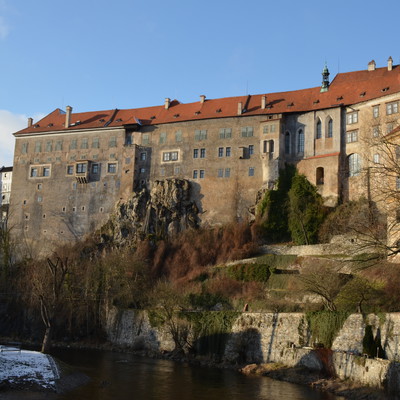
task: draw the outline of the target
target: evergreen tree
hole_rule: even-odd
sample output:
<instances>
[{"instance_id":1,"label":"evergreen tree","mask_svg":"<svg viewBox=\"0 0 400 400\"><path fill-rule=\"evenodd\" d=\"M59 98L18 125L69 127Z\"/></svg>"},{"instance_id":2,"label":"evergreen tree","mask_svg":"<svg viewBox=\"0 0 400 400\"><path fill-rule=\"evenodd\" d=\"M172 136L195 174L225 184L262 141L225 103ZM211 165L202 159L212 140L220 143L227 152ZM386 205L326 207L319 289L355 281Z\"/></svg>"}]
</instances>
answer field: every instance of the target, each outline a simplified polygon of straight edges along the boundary
<instances>
[{"instance_id":1,"label":"evergreen tree","mask_svg":"<svg viewBox=\"0 0 400 400\"><path fill-rule=\"evenodd\" d=\"M324 219L324 214L323 201L321 195L317 192L317 188L309 182L305 176L297 173L293 177L291 187L288 193L288 227L293 241L297 244L312 244L317 242L318 238L318 230Z\"/></svg>"}]
</instances>

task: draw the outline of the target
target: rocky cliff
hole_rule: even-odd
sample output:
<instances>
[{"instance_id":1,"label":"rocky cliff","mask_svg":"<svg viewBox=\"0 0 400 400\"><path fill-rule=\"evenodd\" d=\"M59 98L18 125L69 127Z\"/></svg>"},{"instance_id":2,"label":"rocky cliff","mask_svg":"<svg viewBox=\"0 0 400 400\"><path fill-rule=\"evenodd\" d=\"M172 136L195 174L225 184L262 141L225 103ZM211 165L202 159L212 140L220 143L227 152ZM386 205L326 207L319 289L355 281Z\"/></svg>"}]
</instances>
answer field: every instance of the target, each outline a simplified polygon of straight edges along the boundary
<instances>
[{"instance_id":1,"label":"rocky cliff","mask_svg":"<svg viewBox=\"0 0 400 400\"><path fill-rule=\"evenodd\" d=\"M177 179L173 178L154 182L150 190L143 188L142 190L134 192L128 200L117 204L114 211L106 225L102 227L101 234L104 240L111 240L115 243L120 244L125 243L130 241L135 242L138 238L142 238L152 234L161 237L178 233L188 228L196 228L198 225L198 217L199 211L196 205L191 199L191 186L189 181L185 179Z\"/></svg>"}]
</instances>

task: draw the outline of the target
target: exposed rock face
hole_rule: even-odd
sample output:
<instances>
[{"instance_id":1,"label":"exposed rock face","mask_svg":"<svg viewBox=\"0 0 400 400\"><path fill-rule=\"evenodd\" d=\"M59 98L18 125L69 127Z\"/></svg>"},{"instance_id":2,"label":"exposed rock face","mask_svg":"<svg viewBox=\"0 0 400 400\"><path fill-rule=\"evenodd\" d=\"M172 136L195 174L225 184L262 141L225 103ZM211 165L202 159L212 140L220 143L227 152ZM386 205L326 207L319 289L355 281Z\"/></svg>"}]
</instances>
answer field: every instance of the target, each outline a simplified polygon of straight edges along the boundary
<instances>
[{"instance_id":1,"label":"exposed rock face","mask_svg":"<svg viewBox=\"0 0 400 400\"><path fill-rule=\"evenodd\" d=\"M129 241L134 241L147 235L152 234L159 236L173 235L182 231L188 228L196 228L198 225L198 209L195 203L191 200L191 192L190 181L183 179L177 179L173 178L160 181L155 181L150 191L145 188L138 192L134 192L128 201L118 203L115 210L106 226L102 228L103 237L107 236L112 238L112 240L118 243Z\"/></svg>"}]
</instances>

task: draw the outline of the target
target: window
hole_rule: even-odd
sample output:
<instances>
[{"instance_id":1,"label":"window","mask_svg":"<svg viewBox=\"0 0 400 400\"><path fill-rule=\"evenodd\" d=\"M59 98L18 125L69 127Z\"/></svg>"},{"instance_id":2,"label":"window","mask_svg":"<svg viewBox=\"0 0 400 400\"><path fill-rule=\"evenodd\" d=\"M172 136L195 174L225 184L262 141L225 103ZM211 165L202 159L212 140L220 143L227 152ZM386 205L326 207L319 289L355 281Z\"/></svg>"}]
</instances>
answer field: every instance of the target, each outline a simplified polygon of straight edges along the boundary
<instances>
[{"instance_id":1,"label":"window","mask_svg":"<svg viewBox=\"0 0 400 400\"><path fill-rule=\"evenodd\" d=\"M177 165L174 169L174 173L175 175L179 175L180 173L180 167L178 166Z\"/></svg>"},{"instance_id":2,"label":"window","mask_svg":"<svg viewBox=\"0 0 400 400\"><path fill-rule=\"evenodd\" d=\"M268 134L269 132L269 125L265 125L263 128L263 132L264 134Z\"/></svg>"},{"instance_id":3,"label":"window","mask_svg":"<svg viewBox=\"0 0 400 400\"><path fill-rule=\"evenodd\" d=\"M77 148L77 139L72 139L70 143L70 150L78 149Z\"/></svg>"},{"instance_id":4,"label":"window","mask_svg":"<svg viewBox=\"0 0 400 400\"><path fill-rule=\"evenodd\" d=\"M193 179L197 179L198 177L198 170L193 170Z\"/></svg>"},{"instance_id":5,"label":"window","mask_svg":"<svg viewBox=\"0 0 400 400\"><path fill-rule=\"evenodd\" d=\"M379 128L380 127L377 126L373 127L373 137L379 137Z\"/></svg>"},{"instance_id":6,"label":"window","mask_svg":"<svg viewBox=\"0 0 400 400\"><path fill-rule=\"evenodd\" d=\"M270 126L270 133L274 133L276 130L276 126L277 125L273 124L271 125Z\"/></svg>"},{"instance_id":7,"label":"window","mask_svg":"<svg viewBox=\"0 0 400 400\"><path fill-rule=\"evenodd\" d=\"M42 151L42 143L40 142L35 142L35 152L38 153Z\"/></svg>"},{"instance_id":8,"label":"window","mask_svg":"<svg viewBox=\"0 0 400 400\"><path fill-rule=\"evenodd\" d=\"M397 160L399 160L400 158L400 146L398 146L400 145L396 146L395 151L395 155Z\"/></svg>"},{"instance_id":9,"label":"window","mask_svg":"<svg viewBox=\"0 0 400 400\"><path fill-rule=\"evenodd\" d=\"M76 166L76 173L78 174L82 174L87 172L87 163L77 163Z\"/></svg>"},{"instance_id":10,"label":"window","mask_svg":"<svg viewBox=\"0 0 400 400\"><path fill-rule=\"evenodd\" d=\"M254 176L255 170L255 168L253 167L249 167L248 177L249 176Z\"/></svg>"},{"instance_id":11,"label":"window","mask_svg":"<svg viewBox=\"0 0 400 400\"><path fill-rule=\"evenodd\" d=\"M58 140L56 141L55 150L58 151L62 151L63 147L63 142L62 140Z\"/></svg>"},{"instance_id":12,"label":"window","mask_svg":"<svg viewBox=\"0 0 400 400\"><path fill-rule=\"evenodd\" d=\"M116 138L117 137L114 136L110 137L109 142L109 147L112 148L117 146Z\"/></svg>"},{"instance_id":13,"label":"window","mask_svg":"<svg viewBox=\"0 0 400 400\"><path fill-rule=\"evenodd\" d=\"M38 169L36 167L32 167L30 171L30 177L37 177L38 175Z\"/></svg>"},{"instance_id":14,"label":"window","mask_svg":"<svg viewBox=\"0 0 400 400\"><path fill-rule=\"evenodd\" d=\"M100 138L96 137L92 139L92 148L97 148L101 147L99 145L99 139Z\"/></svg>"},{"instance_id":15,"label":"window","mask_svg":"<svg viewBox=\"0 0 400 400\"><path fill-rule=\"evenodd\" d=\"M94 163L93 165L92 163L92 167L91 170L92 174L96 175L99 174L99 165L98 163Z\"/></svg>"},{"instance_id":16,"label":"window","mask_svg":"<svg viewBox=\"0 0 400 400\"><path fill-rule=\"evenodd\" d=\"M358 112L350 112L352 113L347 113L347 119L346 117L347 123L348 124L354 124L358 122Z\"/></svg>"},{"instance_id":17,"label":"window","mask_svg":"<svg viewBox=\"0 0 400 400\"><path fill-rule=\"evenodd\" d=\"M393 129L394 128L394 124L393 123L389 123L388 125L387 123L386 129L386 133L390 133Z\"/></svg>"},{"instance_id":18,"label":"window","mask_svg":"<svg viewBox=\"0 0 400 400\"><path fill-rule=\"evenodd\" d=\"M116 173L117 171L117 164L115 163L108 163L107 168L107 172L111 174Z\"/></svg>"},{"instance_id":19,"label":"window","mask_svg":"<svg viewBox=\"0 0 400 400\"><path fill-rule=\"evenodd\" d=\"M176 131L175 134L175 141L177 142L181 142L182 140L182 133L179 129L179 131Z\"/></svg>"},{"instance_id":20,"label":"window","mask_svg":"<svg viewBox=\"0 0 400 400\"><path fill-rule=\"evenodd\" d=\"M221 130L220 128L219 135L220 139L224 139L231 138L232 134L232 129L230 128L222 128Z\"/></svg>"},{"instance_id":21,"label":"window","mask_svg":"<svg viewBox=\"0 0 400 400\"><path fill-rule=\"evenodd\" d=\"M356 153L352 153L354 154L349 155L348 159L348 163L349 175L351 177L359 175L361 170L361 163L359 155Z\"/></svg>"},{"instance_id":22,"label":"window","mask_svg":"<svg viewBox=\"0 0 400 400\"><path fill-rule=\"evenodd\" d=\"M225 168L225 178L229 178L230 176L230 171L231 173L230 168Z\"/></svg>"},{"instance_id":23,"label":"window","mask_svg":"<svg viewBox=\"0 0 400 400\"><path fill-rule=\"evenodd\" d=\"M220 178L223 177L224 173L224 169L223 168L219 168L221 169L218 169L218 174L216 175Z\"/></svg>"},{"instance_id":24,"label":"window","mask_svg":"<svg viewBox=\"0 0 400 400\"><path fill-rule=\"evenodd\" d=\"M318 119L316 127L316 139L318 139L322 138L322 124L320 119Z\"/></svg>"},{"instance_id":25,"label":"window","mask_svg":"<svg viewBox=\"0 0 400 400\"><path fill-rule=\"evenodd\" d=\"M159 140L159 144L165 144L167 140L167 133L165 132L161 132L160 135Z\"/></svg>"},{"instance_id":26,"label":"window","mask_svg":"<svg viewBox=\"0 0 400 400\"><path fill-rule=\"evenodd\" d=\"M42 190L42 184L41 183L37 185L37 190Z\"/></svg>"},{"instance_id":27,"label":"window","mask_svg":"<svg viewBox=\"0 0 400 400\"><path fill-rule=\"evenodd\" d=\"M165 176L165 168L163 167L161 168L160 169L160 174L161 176Z\"/></svg>"},{"instance_id":28,"label":"window","mask_svg":"<svg viewBox=\"0 0 400 400\"><path fill-rule=\"evenodd\" d=\"M354 131L347 132L347 143L351 143L359 141L358 140L358 131L356 130Z\"/></svg>"},{"instance_id":29,"label":"window","mask_svg":"<svg viewBox=\"0 0 400 400\"><path fill-rule=\"evenodd\" d=\"M223 157L224 153L224 149L223 147L219 147L218 150L218 157Z\"/></svg>"},{"instance_id":30,"label":"window","mask_svg":"<svg viewBox=\"0 0 400 400\"><path fill-rule=\"evenodd\" d=\"M22 143L22 148L21 150L22 154L26 154L28 151L28 143L26 142L24 143Z\"/></svg>"},{"instance_id":31,"label":"window","mask_svg":"<svg viewBox=\"0 0 400 400\"><path fill-rule=\"evenodd\" d=\"M83 149L88 149L88 139L86 138L82 138L81 144L80 148Z\"/></svg>"},{"instance_id":32,"label":"window","mask_svg":"<svg viewBox=\"0 0 400 400\"><path fill-rule=\"evenodd\" d=\"M398 102L394 102L386 104L386 114L389 115L396 113L398 113Z\"/></svg>"},{"instance_id":33,"label":"window","mask_svg":"<svg viewBox=\"0 0 400 400\"><path fill-rule=\"evenodd\" d=\"M290 132L286 132L285 137L285 152L286 154L290 154Z\"/></svg>"},{"instance_id":34,"label":"window","mask_svg":"<svg viewBox=\"0 0 400 400\"><path fill-rule=\"evenodd\" d=\"M125 146L131 146L133 143L132 132L126 132L125 135Z\"/></svg>"},{"instance_id":35,"label":"window","mask_svg":"<svg viewBox=\"0 0 400 400\"><path fill-rule=\"evenodd\" d=\"M200 179L204 179L205 175L205 170L200 170L200 177L199 175Z\"/></svg>"},{"instance_id":36,"label":"window","mask_svg":"<svg viewBox=\"0 0 400 400\"><path fill-rule=\"evenodd\" d=\"M142 168L139 169L140 174L145 174L146 170L146 169L142 167Z\"/></svg>"},{"instance_id":37,"label":"window","mask_svg":"<svg viewBox=\"0 0 400 400\"><path fill-rule=\"evenodd\" d=\"M46 152L52 152L52 141L47 141L46 144Z\"/></svg>"},{"instance_id":38,"label":"window","mask_svg":"<svg viewBox=\"0 0 400 400\"><path fill-rule=\"evenodd\" d=\"M43 197L42 196L38 196L37 199L38 202L42 202L43 201Z\"/></svg>"},{"instance_id":39,"label":"window","mask_svg":"<svg viewBox=\"0 0 400 400\"><path fill-rule=\"evenodd\" d=\"M50 175L50 167L43 167L43 176L45 177L49 177Z\"/></svg>"},{"instance_id":40,"label":"window","mask_svg":"<svg viewBox=\"0 0 400 400\"><path fill-rule=\"evenodd\" d=\"M141 154L140 152L140 159L141 161L145 161L147 158L147 154L146 152L142 152Z\"/></svg>"},{"instance_id":41,"label":"window","mask_svg":"<svg viewBox=\"0 0 400 400\"><path fill-rule=\"evenodd\" d=\"M304 133L302 129L301 128L298 132L298 136L297 149L298 153L304 153Z\"/></svg>"},{"instance_id":42,"label":"window","mask_svg":"<svg viewBox=\"0 0 400 400\"><path fill-rule=\"evenodd\" d=\"M162 160L165 162L172 161L177 161L178 159L178 153L177 151L173 151L171 152L163 152Z\"/></svg>"},{"instance_id":43,"label":"window","mask_svg":"<svg viewBox=\"0 0 400 400\"><path fill-rule=\"evenodd\" d=\"M379 106L373 106L373 116L374 118L378 118L379 116Z\"/></svg>"},{"instance_id":44,"label":"window","mask_svg":"<svg viewBox=\"0 0 400 400\"><path fill-rule=\"evenodd\" d=\"M150 142L150 135L148 134L143 134L142 137L142 145L148 145Z\"/></svg>"},{"instance_id":45,"label":"window","mask_svg":"<svg viewBox=\"0 0 400 400\"><path fill-rule=\"evenodd\" d=\"M380 157L378 153L377 153L373 155L373 161L375 164L379 164L380 160Z\"/></svg>"},{"instance_id":46,"label":"window","mask_svg":"<svg viewBox=\"0 0 400 400\"><path fill-rule=\"evenodd\" d=\"M225 153L226 157L230 157L231 155L231 147L226 147L226 152Z\"/></svg>"},{"instance_id":47,"label":"window","mask_svg":"<svg viewBox=\"0 0 400 400\"><path fill-rule=\"evenodd\" d=\"M249 156L250 156L254 154L254 145L249 145L248 149L249 151Z\"/></svg>"},{"instance_id":48,"label":"window","mask_svg":"<svg viewBox=\"0 0 400 400\"><path fill-rule=\"evenodd\" d=\"M73 175L74 168L73 165L68 165L67 168L67 175Z\"/></svg>"},{"instance_id":49,"label":"window","mask_svg":"<svg viewBox=\"0 0 400 400\"><path fill-rule=\"evenodd\" d=\"M324 183L324 168L322 167L318 167L316 170L316 184L319 185L323 185Z\"/></svg>"},{"instance_id":50,"label":"window","mask_svg":"<svg viewBox=\"0 0 400 400\"><path fill-rule=\"evenodd\" d=\"M253 127L242 127L241 130L241 136L244 137L252 137L253 135Z\"/></svg>"},{"instance_id":51,"label":"window","mask_svg":"<svg viewBox=\"0 0 400 400\"><path fill-rule=\"evenodd\" d=\"M199 154L199 149L194 149L193 152L193 158L198 158Z\"/></svg>"},{"instance_id":52,"label":"window","mask_svg":"<svg viewBox=\"0 0 400 400\"><path fill-rule=\"evenodd\" d=\"M207 138L207 130L195 130L195 140L198 141L206 140Z\"/></svg>"},{"instance_id":53,"label":"window","mask_svg":"<svg viewBox=\"0 0 400 400\"><path fill-rule=\"evenodd\" d=\"M333 121L330 117L328 121L327 132L327 138L332 138L333 136Z\"/></svg>"},{"instance_id":54,"label":"window","mask_svg":"<svg viewBox=\"0 0 400 400\"><path fill-rule=\"evenodd\" d=\"M200 151L200 158L205 158L206 156L206 150L205 148L201 148Z\"/></svg>"},{"instance_id":55,"label":"window","mask_svg":"<svg viewBox=\"0 0 400 400\"><path fill-rule=\"evenodd\" d=\"M399 190L400 190L400 176L397 176L396 179L396 189Z\"/></svg>"}]
</instances>

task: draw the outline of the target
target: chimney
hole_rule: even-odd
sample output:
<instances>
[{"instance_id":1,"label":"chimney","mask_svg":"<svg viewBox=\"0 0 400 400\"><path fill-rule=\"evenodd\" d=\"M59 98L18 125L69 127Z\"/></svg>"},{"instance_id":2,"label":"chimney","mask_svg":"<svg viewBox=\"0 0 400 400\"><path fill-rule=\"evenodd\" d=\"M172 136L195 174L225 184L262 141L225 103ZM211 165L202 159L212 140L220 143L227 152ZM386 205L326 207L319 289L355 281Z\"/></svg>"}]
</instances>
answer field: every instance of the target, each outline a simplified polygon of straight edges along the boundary
<instances>
[{"instance_id":1,"label":"chimney","mask_svg":"<svg viewBox=\"0 0 400 400\"><path fill-rule=\"evenodd\" d=\"M242 102L239 102L238 104L237 115L241 115L242 113Z\"/></svg>"},{"instance_id":2,"label":"chimney","mask_svg":"<svg viewBox=\"0 0 400 400\"><path fill-rule=\"evenodd\" d=\"M71 123L71 119L72 107L70 106L66 106L66 113L65 128L69 128L69 127Z\"/></svg>"},{"instance_id":3,"label":"chimney","mask_svg":"<svg viewBox=\"0 0 400 400\"><path fill-rule=\"evenodd\" d=\"M166 110L168 110L170 106L170 98L165 98L165 103L164 105Z\"/></svg>"},{"instance_id":4,"label":"chimney","mask_svg":"<svg viewBox=\"0 0 400 400\"><path fill-rule=\"evenodd\" d=\"M390 56L388 60L388 71L392 71L393 67L393 60L391 56Z\"/></svg>"},{"instance_id":5,"label":"chimney","mask_svg":"<svg viewBox=\"0 0 400 400\"><path fill-rule=\"evenodd\" d=\"M266 107L266 96L262 96L261 99L261 109L265 109Z\"/></svg>"},{"instance_id":6,"label":"chimney","mask_svg":"<svg viewBox=\"0 0 400 400\"><path fill-rule=\"evenodd\" d=\"M29 117L31 118L28 118L28 127L31 127L33 124L33 118Z\"/></svg>"},{"instance_id":7,"label":"chimney","mask_svg":"<svg viewBox=\"0 0 400 400\"><path fill-rule=\"evenodd\" d=\"M205 101L206 96L204 95L200 95L200 102L202 105Z\"/></svg>"},{"instance_id":8,"label":"chimney","mask_svg":"<svg viewBox=\"0 0 400 400\"><path fill-rule=\"evenodd\" d=\"M373 60L369 62L368 65L368 71L374 71L376 68L376 64L374 60Z\"/></svg>"}]
</instances>

